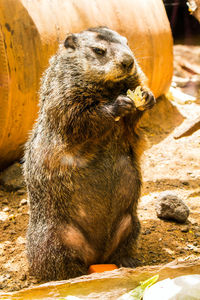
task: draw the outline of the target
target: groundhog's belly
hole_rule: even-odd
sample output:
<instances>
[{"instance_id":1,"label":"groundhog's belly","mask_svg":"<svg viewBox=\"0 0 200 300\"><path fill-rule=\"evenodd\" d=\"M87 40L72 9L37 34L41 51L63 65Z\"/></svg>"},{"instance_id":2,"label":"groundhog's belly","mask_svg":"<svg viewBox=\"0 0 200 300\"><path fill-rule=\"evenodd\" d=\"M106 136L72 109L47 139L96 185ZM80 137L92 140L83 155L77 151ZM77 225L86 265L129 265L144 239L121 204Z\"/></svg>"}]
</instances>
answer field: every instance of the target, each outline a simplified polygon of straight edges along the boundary
<instances>
[{"instance_id":1,"label":"groundhog's belly","mask_svg":"<svg viewBox=\"0 0 200 300\"><path fill-rule=\"evenodd\" d=\"M84 258L88 258L89 264L99 260L106 261L110 254L115 250L122 240L126 238L132 229L132 216L129 212L134 212L134 207L136 209L140 185L139 172L128 155L120 155L113 160L112 155L103 156L99 159L88 164L86 168L81 168L73 174L74 188L74 192L71 206L72 212L72 224L67 225L69 229L65 229L66 241L72 247L78 248L84 252Z\"/></svg>"}]
</instances>

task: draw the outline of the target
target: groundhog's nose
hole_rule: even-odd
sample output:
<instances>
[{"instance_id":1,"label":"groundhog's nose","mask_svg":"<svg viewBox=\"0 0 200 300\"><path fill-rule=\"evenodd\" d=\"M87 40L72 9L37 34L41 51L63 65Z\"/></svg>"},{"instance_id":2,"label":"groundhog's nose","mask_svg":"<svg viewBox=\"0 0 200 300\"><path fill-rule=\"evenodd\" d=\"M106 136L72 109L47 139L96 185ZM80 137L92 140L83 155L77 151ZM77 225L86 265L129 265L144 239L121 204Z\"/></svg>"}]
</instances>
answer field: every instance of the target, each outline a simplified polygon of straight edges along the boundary
<instances>
[{"instance_id":1,"label":"groundhog's nose","mask_svg":"<svg viewBox=\"0 0 200 300\"><path fill-rule=\"evenodd\" d=\"M125 71L129 71L129 73L132 69L134 65L134 60L132 56L128 55L127 55L125 56L124 56L122 61L121 64L123 68Z\"/></svg>"}]
</instances>

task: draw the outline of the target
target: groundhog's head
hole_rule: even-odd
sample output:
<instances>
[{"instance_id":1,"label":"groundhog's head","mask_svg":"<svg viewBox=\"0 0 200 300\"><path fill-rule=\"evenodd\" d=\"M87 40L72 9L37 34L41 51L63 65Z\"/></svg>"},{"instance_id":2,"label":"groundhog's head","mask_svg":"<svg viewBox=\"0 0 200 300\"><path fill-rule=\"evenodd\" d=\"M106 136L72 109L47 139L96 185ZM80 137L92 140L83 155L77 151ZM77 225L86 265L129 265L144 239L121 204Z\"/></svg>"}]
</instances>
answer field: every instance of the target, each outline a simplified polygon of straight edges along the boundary
<instances>
[{"instance_id":1,"label":"groundhog's head","mask_svg":"<svg viewBox=\"0 0 200 300\"><path fill-rule=\"evenodd\" d=\"M95 81L95 82L99 81L103 82L110 81L118 82L132 75L135 71L136 66L134 56L127 43L127 39L116 32L109 29L105 27L99 27L97 28L92 28L82 32L68 35L64 43L65 50L64 51L66 55L70 54L72 57L77 58L78 64L75 65L77 71L81 70L81 74L87 78L87 80Z\"/></svg>"}]
</instances>

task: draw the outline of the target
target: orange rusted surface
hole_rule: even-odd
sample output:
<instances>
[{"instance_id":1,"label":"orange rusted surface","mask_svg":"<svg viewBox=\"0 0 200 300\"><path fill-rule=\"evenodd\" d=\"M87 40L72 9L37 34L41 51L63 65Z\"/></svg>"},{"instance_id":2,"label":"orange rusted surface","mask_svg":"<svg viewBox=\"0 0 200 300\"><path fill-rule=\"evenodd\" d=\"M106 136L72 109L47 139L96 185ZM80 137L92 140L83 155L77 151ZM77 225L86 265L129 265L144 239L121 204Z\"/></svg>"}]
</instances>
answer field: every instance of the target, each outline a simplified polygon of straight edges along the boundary
<instances>
[{"instance_id":1,"label":"orange rusted surface","mask_svg":"<svg viewBox=\"0 0 200 300\"><path fill-rule=\"evenodd\" d=\"M87 28L101 25L110 27L128 38L130 46L149 80L149 85L156 97L162 94L169 88L172 75L172 38L169 24L163 4L161 0L140 1L136 0L97 0L93 1L87 0L50 0L37 0L33 1L27 0L0 0L0 168L4 167L16 159L22 157L24 144L37 116L38 90L41 74L47 66L50 56L55 53L59 43L64 39L67 33L80 31Z\"/></svg>"}]
</instances>

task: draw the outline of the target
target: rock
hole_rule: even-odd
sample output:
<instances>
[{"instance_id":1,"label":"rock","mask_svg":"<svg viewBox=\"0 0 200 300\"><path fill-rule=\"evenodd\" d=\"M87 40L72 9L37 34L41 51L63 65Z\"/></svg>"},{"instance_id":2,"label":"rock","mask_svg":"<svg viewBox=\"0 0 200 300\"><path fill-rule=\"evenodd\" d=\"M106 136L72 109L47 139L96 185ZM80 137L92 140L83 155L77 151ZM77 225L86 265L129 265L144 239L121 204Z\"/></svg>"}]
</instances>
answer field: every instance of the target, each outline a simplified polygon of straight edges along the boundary
<instances>
[{"instance_id":1,"label":"rock","mask_svg":"<svg viewBox=\"0 0 200 300\"><path fill-rule=\"evenodd\" d=\"M11 191L16 191L20 189L23 189L25 186L24 178L22 172L22 168L20 164L16 162L17 163L15 163L2 172L1 171L0 178L0 183L6 191L13 192Z\"/></svg>"},{"instance_id":2,"label":"rock","mask_svg":"<svg viewBox=\"0 0 200 300\"><path fill-rule=\"evenodd\" d=\"M8 200L9 199L3 199L2 202L2 204L7 205L9 203Z\"/></svg>"},{"instance_id":3,"label":"rock","mask_svg":"<svg viewBox=\"0 0 200 300\"><path fill-rule=\"evenodd\" d=\"M16 193L18 195L22 195L26 194L26 189L24 187L23 189L19 189Z\"/></svg>"},{"instance_id":4,"label":"rock","mask_svg":"<svg viewBox=\"0 0 200 300\"><path fill-rule=\"evenodd\" d=\"M148 229L146 230L141 234L146 235L151 234L151 230Z\"/></svg>"},{"instance_id":5,"label":"rock","mask_svg":"<svg viewBox=\"0 0 200 300\"><path fill-rule=\"evenodd\" d=\"M3 230L5 230L11 225L9 223L5 223L3 226Z\"/></svg>"},{"instance_id":6,"label":"rock","mask_svg":"<svg viewBox=\"0 0 200 300\"><path fill-rule=\"evenodd\" d=\"M26 244L26 239L20 236L16 239L16 242L17 244L22 245Z\"/></svg>"},{"instance_id":7,"label":"rock","mask_svg":"<svg viewBox=\"0 0 200 300\"><path fill-rule=\"evenodd\" d=\"M186 186L189 186L189 182L187 181L182 181L181 183Z\"/></svg>"},{"instance_id":8,"label":"rock","mask_svg":"<svg viewBox=\"0 0 200 300\"><path fill-rule=\"evenodd\" d=\"M194 234L196 239L197 238L200 237L200 233L195 232Z\"/></svg>"},{"instance_id":9,"label":"rock","mask_svg":"<svg viewBox=\"0 0 200 300\"><path fill-rule=\"evenodd\" d=\"M169 219L177 221L181 223L184 223L187 219L189 215L189 209L185 203L175 194L171 192L167 191L162 193L161 193L155 205L156 212L158 217L164 219Z\"/></svg>"},{"instance_id":10,"label":"rock","mask_svg":"<svg viewBox=\"0 0 200 300\"><path fill-rule=\"evenodd\" d=\"M0 221L4 222L5 221L8 219L8 214L5 212L0 212Z\"/></svg>"},{"instance_id":11,"label":"rock","mask_svg":"<svg viewBox=\"0 0 200 300\"><path fill-rule=\"evenodd\" d=\"M181 228L181 232L189 232L189 228L186 224L186 226L184 226Z\"/></svg>"},{"instance_id":12,"label":"rock","mask_svg":"<svg viewBox=\"0 0 200 300\"><path fill-rule=\"evenodd\" d=\"M3 207L3 212L9 212L10 210L10 208L9 207L5 207L4 209Z\"/></svg>"},{"instance_id":13,"label":"rock","mask_svg":"<svg viewBox=\"0 0 200 300\"><path fill-rule=\"evenodd\" d=\"M184 254L185 253L184 249L182 249L178 252L181 254Z\"/></svg>"},{"instance_id":14,"label":"rock","mask_svg":"<svg viewBox=\"0 0 200 300\"><path fill-rule=\"evenodd\" d=\"M20 202L20 206L26 205L27 203L27 199L22 199Z\"/></svg>"},{"instance_id":15,"label":"rock","mask_svg":"<svg viewBox=\"0 0 200 300\"><path fill-rule=\"evenodd\" d=\"M25 281L27 278L27 277L26 273L25 273L21 275L20 279L21 281Z\"/></svg>"}]
</instances>

